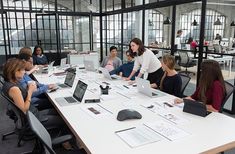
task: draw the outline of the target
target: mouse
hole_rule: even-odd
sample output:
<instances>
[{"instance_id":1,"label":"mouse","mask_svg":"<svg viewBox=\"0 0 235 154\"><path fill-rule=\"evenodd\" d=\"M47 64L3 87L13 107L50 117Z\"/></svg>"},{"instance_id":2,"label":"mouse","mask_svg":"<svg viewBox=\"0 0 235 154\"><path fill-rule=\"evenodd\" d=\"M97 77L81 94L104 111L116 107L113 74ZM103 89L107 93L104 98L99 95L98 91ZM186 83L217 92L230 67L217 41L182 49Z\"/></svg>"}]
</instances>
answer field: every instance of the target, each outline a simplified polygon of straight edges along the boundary
<instances>
[{"instance_id":1,"label":"mouse","mask_svg":"<svg viewBox=\"0 0 235 154\"><path fill-rule=\"evenodd\" d=\"M142 117L142 115L138 112L134 110L130 109L126 109L119 111L117 116L117 120L122 121L130 119L141 119Z\"/></svg>"}]
</instances>

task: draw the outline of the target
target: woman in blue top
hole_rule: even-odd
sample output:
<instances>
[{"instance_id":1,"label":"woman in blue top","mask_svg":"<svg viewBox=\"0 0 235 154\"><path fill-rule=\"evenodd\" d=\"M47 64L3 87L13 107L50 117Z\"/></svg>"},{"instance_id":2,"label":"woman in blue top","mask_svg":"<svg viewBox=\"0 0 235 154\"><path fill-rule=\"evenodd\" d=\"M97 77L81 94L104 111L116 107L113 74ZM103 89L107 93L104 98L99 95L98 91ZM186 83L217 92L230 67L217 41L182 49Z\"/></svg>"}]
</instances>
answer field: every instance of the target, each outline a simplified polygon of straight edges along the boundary
<instances>
[{"instance_id":1,"label":"woman in blue top","mask_svg":"<svg viewBox=\"0 0 235 154\"><path fill-rule=\"evenodd\" d=\"M159 88L161 90L169 94L179 97L181 97L181 93L182 81L180 75L176 72L174 68L175 64L175 60L174 56L170 55L164 55L162 59L162 67L165 71L163 77L161 78L160 87L157 87L157 84L155 83L150 85L155 88Z\"/></svg>"},{"instance_id":2,"label":"woman in blue top","mask_svg":"<svg viewBox=\"0 0 235 154\"><path fill-rule=\"evenodd\" d=\"M111 76L113 74L121 75L120 76L125 78L129 77L129 76L131 73L134 66L134 57L131 50L127 50L126 52L127 62L116 69L110 72ZM135 76L132 76L131 80L135 80Z\"/></svg>"},{"instance_id":3,"label":"woman in blue top","mask_svg":"<svg viewBox=\"0 0 235 154\"><path fill-rule=\"evenodd\" d=\"M41 47L37 45L38 46L35 46L33 53L33 64L36 65L48 65L48 61L47 57L43 54L43 50L42 47Z\"/></svg>"}]
</instances>

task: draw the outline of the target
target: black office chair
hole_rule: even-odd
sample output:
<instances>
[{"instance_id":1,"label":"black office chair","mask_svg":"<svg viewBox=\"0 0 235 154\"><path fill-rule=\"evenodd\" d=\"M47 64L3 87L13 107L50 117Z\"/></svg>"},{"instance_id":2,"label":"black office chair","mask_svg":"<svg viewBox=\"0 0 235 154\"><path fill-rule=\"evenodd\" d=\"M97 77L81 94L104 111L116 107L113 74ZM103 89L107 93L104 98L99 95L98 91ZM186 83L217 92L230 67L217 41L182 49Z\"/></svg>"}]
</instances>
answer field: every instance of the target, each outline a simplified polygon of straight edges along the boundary
<instances>
[{"instance_id":1,"label":"black office chair","mask_svg":"<svg viewBox=\"0 0 235 154\"><path fill-rule=\"evenodd\" d=\"M6 95L1 91L1 94L5 100L8 104L7 109L7 113L6 113L9 117L9 118L13 120L15 124L15 129L12 131L2 135L2 140L3 140L8 136L13 134L17 134L18 136L18 141L17 146L19 147L21 146L21 142L22 140L26 141L31 140L35 137L34 136L30 130L26 117L26 116Z\"/></svg>"},{"instance_id":2,"label":"black office chair","mask_svg":"<svg viewBox=\"0 0 235 154\"><path fill-rule=\"evenodd\" d=\"M195 61L191 58L189 56L187 51L183 51L179 50L178 52L179 54L179 58L180 56L179 63L178 61L179 66L185 67L186 69L185 71L181 71L178 73L186 73L184 74L189 75L191 72L194 76L196 74L193 72L188 71L188 68L191 67L196 66L196 61Z\"/></svg>"},{"instance_id":3,"label":"black office chair","mask_svg":"<svg viewBox=\"0 0 235 154\"><path fill-rule=\"evenodd\" d=\"M224 106L227 101L231 95L232 95L235 90L235 87L230 83L226 81L225 82L226 95L221 105L220 111L218 111L222 113L224 109Z\"/></svg>"},{"instance_id":4,"label":"black office chair","mask_svg":"<svg viewBox=\"0 0 235 154\"><path fill-rule=\"evenodd\" d=\"M183 74L179 74L181 78L182 82L181 90L180 93L181 93L181 97L184 97L184 93L183 95L185 88L186 88L188 84L191 79L192 78L188 76Z\"/></svg>"},{"instance_id":5,"label":"black office chair","mask_svg":"<svg viewBox=\"0 0 235 154\"><path fill-rule=\"evenodd\" d=\"M56 154L52 147L53 145L57 145L63 143L72 139L72 136L70 135L66 135L55 138L52 140L48 132L38 119L35 116L32 112L28 111L27 114L27 119L29 123L31 130L36 134L37 138L36 144L33 152L31 153L35 153L35 151L39 152L37 153Z\"/></svg>"}]
</instances>

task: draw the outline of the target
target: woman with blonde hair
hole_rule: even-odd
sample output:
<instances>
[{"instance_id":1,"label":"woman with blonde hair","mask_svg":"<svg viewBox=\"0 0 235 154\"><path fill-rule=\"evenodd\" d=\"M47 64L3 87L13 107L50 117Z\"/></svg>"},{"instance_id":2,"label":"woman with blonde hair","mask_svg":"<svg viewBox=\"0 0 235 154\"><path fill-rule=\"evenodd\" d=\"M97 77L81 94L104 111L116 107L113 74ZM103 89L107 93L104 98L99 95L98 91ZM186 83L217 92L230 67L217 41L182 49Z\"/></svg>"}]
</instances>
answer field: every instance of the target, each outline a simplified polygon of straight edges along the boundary
<instances>
[{"instance_id":1,"label":"woman with blonde hair","mask_svg":"<svg viewBox=\"0 0 235 154\"><path fill-rule=\"evenodd\" d=\"M174 56L168 54L163 56L161 64L164 71L164 74L162 78L161 79L160 83L160 87L157 87L157 85L158 84L154 83L150 85L154 88L159 88L160 90L172 95L179 97L181 97L181 91L182 81L180 76L176 71L174 68L175 64L175 60Z\"/></svg>"}]
</instances>

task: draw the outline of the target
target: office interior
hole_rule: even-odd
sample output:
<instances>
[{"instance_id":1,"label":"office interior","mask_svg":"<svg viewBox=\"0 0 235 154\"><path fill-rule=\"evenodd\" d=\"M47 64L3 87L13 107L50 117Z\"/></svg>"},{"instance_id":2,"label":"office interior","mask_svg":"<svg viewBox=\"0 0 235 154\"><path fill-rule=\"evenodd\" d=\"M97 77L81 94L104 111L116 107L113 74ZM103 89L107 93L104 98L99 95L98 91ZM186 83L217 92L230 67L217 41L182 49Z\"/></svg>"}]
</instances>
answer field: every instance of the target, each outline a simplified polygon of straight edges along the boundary
<instances>
[{"instance_id":1,"label":"office interior","mask_svg":"<svg viewBox=\"0 0 235 154\"><path fill-rule=\"evenodd\" d=\"M201 62L208 57L214 59L218 58L225 80L235 85L235 64L234 60L235 48L235 1L233 0L66 0L66 2L62 0L1 0L0 31L0 65L2 65L10 58L16 56L21 48L26 46L33 49L35 45L40 45L44 50L44 52L50 61L56 61L58 66L60 58L65 58L72 54L80 54L97 53L99 63L109 54L109 48L115 45L118 49L118 56L125 63L125 51L128 50L130 41L136 37L140 38L143 42L146 48L150 49L160 58L165 54L171 54L176 56L180 56L176 53L180 50L191 52L193 60L197 61L196 65L188 68L189 71L194 72L189 76L192 78L189 85L191 89L195 88L200 75L199 71ZM233 116L235 113L235 95L231 95L229 102L225 104L226 114ZM192 52L186 43L190 36L198 43L197 53ZM222 38L220 43L221 49L215 52L214 45L219 43L215 41L216 34L220 34ZM180 40L180 45L176 45L176 32L181 29L183 33ZM183 67L177 66L178 71L186 69ZM186 89L186 94L190 95L191 91ZM158 42L157 46L153 46L156 41ZM204 41L208 42L205 47Z\"/></svg>"}]
</instances>

